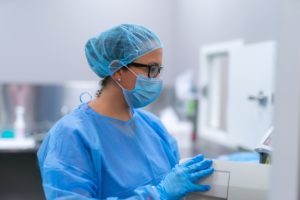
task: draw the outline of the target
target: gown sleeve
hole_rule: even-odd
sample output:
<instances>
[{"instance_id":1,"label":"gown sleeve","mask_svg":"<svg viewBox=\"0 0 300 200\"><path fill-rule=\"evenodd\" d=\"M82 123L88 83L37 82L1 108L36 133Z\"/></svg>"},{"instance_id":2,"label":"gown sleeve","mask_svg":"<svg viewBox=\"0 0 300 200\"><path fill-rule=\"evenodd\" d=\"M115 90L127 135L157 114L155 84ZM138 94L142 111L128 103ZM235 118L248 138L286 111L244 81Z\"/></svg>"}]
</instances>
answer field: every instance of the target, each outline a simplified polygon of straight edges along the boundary
<instances>
[{"instance_id":1,"label":"gown sleeve","mask_svg":"<svg viewBox=\"0 0 300 200\"><path fill-rule=\"evenodd\" d=\"M98 188L101 187L101 179L97 179L95 167L93 163L93 159L89 152L89 148L77 129L73 127L59 124L52 128L47 136L44 140L38 152L38 158L42 179L44 192L47 200L65 200L69 199L76 200L99 200ZM154 186L150 185L147 185L136 188L134 191L134 195L127 198L128 200L135 199L139 200L150 199L160 199L159 194ZM98 173L101 172L101 164L97 164L97 169ZM116 200L121 198L115 197L109 197L105 199Z\"/></svg>"}]
</instances>

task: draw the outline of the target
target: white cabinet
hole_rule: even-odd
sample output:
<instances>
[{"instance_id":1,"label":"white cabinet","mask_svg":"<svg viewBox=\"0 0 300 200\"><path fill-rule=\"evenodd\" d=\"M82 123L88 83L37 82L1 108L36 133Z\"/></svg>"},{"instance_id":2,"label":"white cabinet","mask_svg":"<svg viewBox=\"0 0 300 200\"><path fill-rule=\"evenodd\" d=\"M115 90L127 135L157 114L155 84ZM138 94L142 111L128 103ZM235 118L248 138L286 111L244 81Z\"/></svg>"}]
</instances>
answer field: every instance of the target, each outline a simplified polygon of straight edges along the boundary
<instances>
[{"instance_id":1,"label":"white cabinet","mask_svg":"<svg viewBox=\"0 0 300 200\"><path fill-rule=\"evenodd\" d=\"M199 111L199 121L198 121L200 136L231 147L240 146L249 149L253 149L267 130L273 123L273 87L275 63L276 44L272 41L259 43L248 45L244 45L241 39L229 42L204 46L200 51L200 58L199 83L201 90Z\"/></svg>"}]
</instances>

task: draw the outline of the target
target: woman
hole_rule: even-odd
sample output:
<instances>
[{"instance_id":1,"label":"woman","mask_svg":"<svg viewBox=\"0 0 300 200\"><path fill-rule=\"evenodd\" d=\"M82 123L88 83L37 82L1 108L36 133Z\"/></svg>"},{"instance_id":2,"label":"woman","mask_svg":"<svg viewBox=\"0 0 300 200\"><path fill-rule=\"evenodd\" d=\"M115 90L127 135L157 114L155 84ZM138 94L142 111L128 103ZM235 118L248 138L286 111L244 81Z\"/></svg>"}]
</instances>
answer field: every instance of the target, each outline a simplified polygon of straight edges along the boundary
<instances>
[{"instance_id":1,"label":"woman","mask_svg":"<svg viewBox=\"0 0 300 200\"><path fill-rule=\"evenodd\" d=\"M212 160L206 160L200 155L178 166L179 156L176 141L170 136L158 118L148 112L138 109L151 103L159 97L162 87L162 81L160 77L162 58L162 46L158 37L150 30L142 26L130 24L122 24L106 31L88 41L85 50L87 59L92 69L102 80L102 89L98 92L97 97L88 103L84 103L56 123L49 132L38 152L38 156L45 194L48 199L180 199L190 192L209 190L209 186L196 184L195 182L213 173Z\"/></svg>"}]
</instances>

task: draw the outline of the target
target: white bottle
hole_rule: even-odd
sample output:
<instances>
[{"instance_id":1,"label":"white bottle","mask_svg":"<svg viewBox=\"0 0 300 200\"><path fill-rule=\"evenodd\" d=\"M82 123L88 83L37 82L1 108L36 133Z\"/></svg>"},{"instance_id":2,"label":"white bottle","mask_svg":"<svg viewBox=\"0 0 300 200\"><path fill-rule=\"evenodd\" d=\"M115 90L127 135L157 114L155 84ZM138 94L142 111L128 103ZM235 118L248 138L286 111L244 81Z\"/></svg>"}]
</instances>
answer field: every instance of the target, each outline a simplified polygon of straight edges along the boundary
<instances>
[{"instance_id":1,"label":"white bottle","mask_svg":"<svg viewBox=\"0 0 300 200\"><path fill-rule=\"evenodd\" d=\"M25 108L22 106L17 106L15 110L16 118L14 125L14 128L15 138L20 140L25 138L25 123L24 118Z\"/></svg>"}]
</instances>

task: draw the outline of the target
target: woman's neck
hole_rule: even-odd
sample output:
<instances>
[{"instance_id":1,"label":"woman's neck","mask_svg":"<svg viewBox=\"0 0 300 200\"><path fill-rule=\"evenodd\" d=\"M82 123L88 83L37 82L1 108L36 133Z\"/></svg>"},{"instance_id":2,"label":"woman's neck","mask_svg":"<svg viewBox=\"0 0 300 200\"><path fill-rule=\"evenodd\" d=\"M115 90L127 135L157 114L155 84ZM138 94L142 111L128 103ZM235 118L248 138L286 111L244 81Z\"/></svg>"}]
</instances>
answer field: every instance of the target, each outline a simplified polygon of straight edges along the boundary
<instances>
[{"instance_id":1,"label":"woman's neck","mask_svg":"<svg viewBox=\"0 0 300 200\"><path fill-rule=\"evenodd\" d=\"M100 96L92 100L89 104L89 106L93 108L97 113L117 119L124 121L127 121L131 119L132 115L131 116L131 111L125 100L121 89L119 88L109 88L105 89L101 92Z\"/></svg>"}]
</instances>

